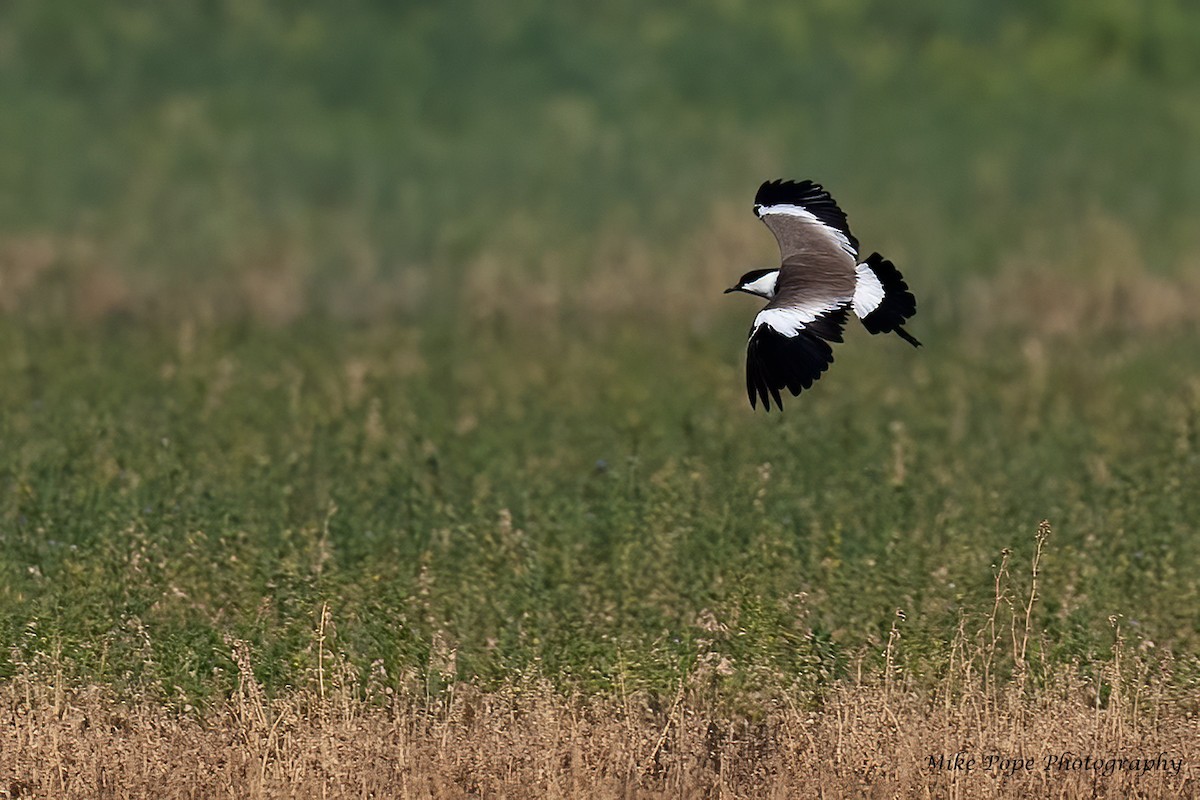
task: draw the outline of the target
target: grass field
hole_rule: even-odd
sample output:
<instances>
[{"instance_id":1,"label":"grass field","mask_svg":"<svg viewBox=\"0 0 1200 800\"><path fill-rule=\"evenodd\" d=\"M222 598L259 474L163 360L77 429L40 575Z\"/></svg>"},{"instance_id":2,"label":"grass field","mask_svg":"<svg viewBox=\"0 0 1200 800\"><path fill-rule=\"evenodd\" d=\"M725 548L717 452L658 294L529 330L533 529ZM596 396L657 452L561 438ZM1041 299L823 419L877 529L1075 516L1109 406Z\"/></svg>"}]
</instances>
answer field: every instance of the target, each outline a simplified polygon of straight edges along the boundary
<instances>
[{"instance_id":1,"label":"grass field","mask_svg":"<svg viewBox=\"0 0 1200 800\"><path fill-rule=\"evenodd\" d=\"M1196 12L1166 1L1136 14L1117 4L944 8L918 1L901 16L886 3L696 5L686 10L613 1L586 13L528 6L503 15L475 1L431 9L187 3L90 10L51 0L0 9L0 183L0 670L0 790L11 796L95 795L738 796L879 794L1194 795L1200 653L1200 233ZM822 179L844 206L864 247L893 257L917 293L919 349L853 329L828 375L779 414L751 413L742 388L743 335L756 304L720 293L744 271L776 258L773 240L748 209L759 181L780 176ZM930 770L928 755L989 748L1039 757L1067 750L1119 757L1166 751L1186 763L1176 775L1038 771L1008 779Z\"/></svg>"}]
</instances>

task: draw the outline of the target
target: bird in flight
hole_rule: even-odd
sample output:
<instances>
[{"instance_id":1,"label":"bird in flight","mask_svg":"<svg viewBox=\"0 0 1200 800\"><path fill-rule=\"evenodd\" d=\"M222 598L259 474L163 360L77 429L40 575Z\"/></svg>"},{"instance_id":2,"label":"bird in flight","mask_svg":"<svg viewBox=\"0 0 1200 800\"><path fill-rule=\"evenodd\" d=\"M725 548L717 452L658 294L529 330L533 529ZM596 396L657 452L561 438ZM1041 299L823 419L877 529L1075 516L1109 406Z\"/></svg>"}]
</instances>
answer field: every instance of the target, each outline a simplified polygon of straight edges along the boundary
<instances>
[{"instance_id":1,"label":"bird in flight","mask_svg":"<svg viewBox=\"0 0 1200 800\"><path fill-rule=\"evenodd\" d=\"M769 413L772 399L782 412L781 390L786 388L795 396L812 385L834 360L830 342L841 342L848 313L851 309L871 334L894 332L916 348L921 344L901 326L916 313L916 301L896 266L876 252L859 263L858 242L851 232L844 213L822 185L807 180L799 182L777 180L764 182L755 196L754 211L773 233L781 249L780 267L748 271L727 293L739 291L765 298L770 302L756 315L749 336L746 367L746 386L752 409L759 398Z\"/></svg>"}]
</instances>

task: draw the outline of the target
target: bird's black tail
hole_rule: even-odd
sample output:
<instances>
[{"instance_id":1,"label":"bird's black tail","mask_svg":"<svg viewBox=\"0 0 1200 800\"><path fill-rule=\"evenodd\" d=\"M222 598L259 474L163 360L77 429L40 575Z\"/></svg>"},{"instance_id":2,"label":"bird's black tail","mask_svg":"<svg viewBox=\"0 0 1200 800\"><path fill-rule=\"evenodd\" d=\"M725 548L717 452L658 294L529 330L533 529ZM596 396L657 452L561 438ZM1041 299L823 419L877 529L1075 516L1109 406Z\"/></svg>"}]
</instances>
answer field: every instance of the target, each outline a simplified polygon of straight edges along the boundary
<instances>
[{"instance_id":1,"label":"bird's black tail","mask_svg":"<svg viewBox=\"0 0 1200 800\"><path fill-rule=\"evenodd\" d=\"M877 253L872 253L865 262L857 267L858 276L854 302L855 311L868 331L873 334L894 332L915 347L922 346L920 342L901 326L916 313L916 301L900 272L893 263Z\"/></svg>"}]
</instances>

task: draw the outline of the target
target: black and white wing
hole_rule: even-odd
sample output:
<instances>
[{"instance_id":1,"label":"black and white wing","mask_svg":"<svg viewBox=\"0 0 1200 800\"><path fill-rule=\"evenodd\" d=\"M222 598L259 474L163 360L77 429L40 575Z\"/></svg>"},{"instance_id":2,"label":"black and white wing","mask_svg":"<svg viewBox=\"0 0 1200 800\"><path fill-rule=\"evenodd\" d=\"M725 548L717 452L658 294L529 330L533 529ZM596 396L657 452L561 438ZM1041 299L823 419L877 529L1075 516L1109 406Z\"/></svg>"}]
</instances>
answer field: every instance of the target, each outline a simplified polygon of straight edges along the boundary
<instances>
[{"instance_id":1,"label":"black and white wing","mask_svg":"<svg viewBox=\"0 0 1200 800\"><path fill-rule=\"evenodd\" d=\"M746 376L747 393L753 409L760 398L766 411L770 412L772 399L779 410L783 409L781 391L786 388L794 396L811 386L834 360L830 342L841 342L850 302L787 308L767 306L757 315L752 326L747 347Z\"/></svg>"},{"instance_id":2,"label":"black and white wing","mask_svg":"<svg viewBox=\"0 0 1200 800\"><path fill-rule=\"evenodd\" d=\"M787 262L790 257L809 253L814 247L823 248L825 239L830 239L847 252L851 259L856 259L859 243L850 230L846 216L828 192L819 184L807 180L799 182L777 180L763 183L756 194L753 211L774 234L779 244L782 262Z\"/></svg>"},{"instance_id":3,"label":"black and white wing","mask_svg":"<svg viewBox=\"0 0 1200 800\"><path fill-rule=\"evenodd\" d=\"M834 360L830 342L842 342L842 331L855 296L857 243L839 206L818 183L773 181L762 184L756 196L754 210L776 237L781 251L781 265L774 298L756 317L750 333L747 357L747 391L753 408L759 398L769 412L771 399L782 411L782 388L796 395L813 384Z\"/></svg>"}]
</instances>

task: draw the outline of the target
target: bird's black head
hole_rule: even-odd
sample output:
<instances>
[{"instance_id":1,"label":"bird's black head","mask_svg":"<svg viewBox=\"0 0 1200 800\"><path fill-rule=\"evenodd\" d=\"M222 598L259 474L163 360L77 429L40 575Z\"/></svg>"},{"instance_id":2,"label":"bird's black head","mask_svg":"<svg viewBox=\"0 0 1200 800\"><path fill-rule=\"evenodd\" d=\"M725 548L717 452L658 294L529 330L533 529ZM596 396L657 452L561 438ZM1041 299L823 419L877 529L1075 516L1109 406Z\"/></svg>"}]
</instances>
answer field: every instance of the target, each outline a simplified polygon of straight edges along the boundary
<instances>
[{"instance_id":1,"label":"bird's black head","mask_svg":"<svg viewBox=\"0 0 1200 800\"><path fill-rule=\"evenodd\" d=\"M768 299L772 299L775 295L779 269L775 268L765 269L752 270L741 277L736 285L727 289L725 293L739 291Z\"/></svg>"}]
</instances>

